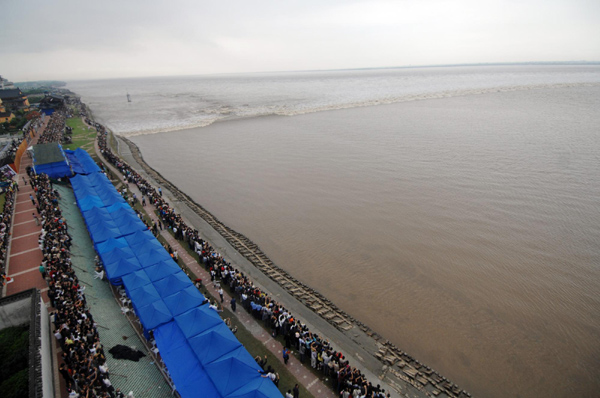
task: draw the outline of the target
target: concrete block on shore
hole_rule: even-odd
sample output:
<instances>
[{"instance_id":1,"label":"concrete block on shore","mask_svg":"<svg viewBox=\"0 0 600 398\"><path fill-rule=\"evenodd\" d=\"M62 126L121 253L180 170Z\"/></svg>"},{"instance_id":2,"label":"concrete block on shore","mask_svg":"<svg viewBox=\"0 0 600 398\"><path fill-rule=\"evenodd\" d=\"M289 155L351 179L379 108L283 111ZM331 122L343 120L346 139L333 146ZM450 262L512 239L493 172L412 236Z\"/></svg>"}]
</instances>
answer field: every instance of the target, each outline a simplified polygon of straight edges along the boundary
<instances>
[{"instance_id":1,"label":"concrete block on shore","mask_svg":"<svg viewBox=\"0 0 600 398\"><path fill-rule=\"evenodd\" d=\"M409 366L407 366L404 370L403 368L403 373L410 377L411 379L415 379L416 375L417 377L418 372L417 370Z\"/></svg>"}]
</instances>

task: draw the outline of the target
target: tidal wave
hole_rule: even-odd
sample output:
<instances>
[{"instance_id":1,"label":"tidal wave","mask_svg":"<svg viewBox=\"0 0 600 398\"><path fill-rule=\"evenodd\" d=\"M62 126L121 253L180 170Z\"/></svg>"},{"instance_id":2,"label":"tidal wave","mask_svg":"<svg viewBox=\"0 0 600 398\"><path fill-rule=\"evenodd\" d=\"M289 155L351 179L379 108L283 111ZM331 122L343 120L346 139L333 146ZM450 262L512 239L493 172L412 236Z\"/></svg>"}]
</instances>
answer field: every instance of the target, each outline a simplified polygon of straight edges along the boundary
<instances>
[{"instance_id":1,"label":"tidal wave","mask_svg":"<svg viewBox=\"0 0 600 398\"><path fill-rule=\"evenodd\" d=\"M173 124L165 126L168 121L164 120L161 126L148 126L136 129L126 129L122 130L118 127L114 129L117 134L125 137L172 132L208 126L216 122L244 118L249 118L271 116L295 116L319 112L330 111L353 108L386 105L398 103L487 94L530 90L555 89L598 86L600 83L556 83L554 84L538 84L455 90L449 90L436 92L384 97L377 99L363 101L322 104L299 103L295 104L253 106L245 103L239 106L232 106L217 104L205 108L189 110L197 115L211 116L200 121L196 120L182 123L182 119L175 119Z\"/></svg>"}]
</instances>

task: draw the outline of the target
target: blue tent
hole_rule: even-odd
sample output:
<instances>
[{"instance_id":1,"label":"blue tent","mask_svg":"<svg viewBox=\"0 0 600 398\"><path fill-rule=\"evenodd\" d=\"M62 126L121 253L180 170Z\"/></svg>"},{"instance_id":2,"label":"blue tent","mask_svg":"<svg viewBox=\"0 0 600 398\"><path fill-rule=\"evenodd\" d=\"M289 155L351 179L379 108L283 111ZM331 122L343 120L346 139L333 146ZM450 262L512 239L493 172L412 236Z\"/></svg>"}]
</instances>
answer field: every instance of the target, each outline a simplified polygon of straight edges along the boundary
<instances>
[{"instance_id":1,"label":"blue tent","mask_svg":"<svg viewBox=\"0 0 600 398\"><path fill-rule=\"evenodd\" d=\"M108 208L101 208L95 207L83 212L82 211L83 216L86 220L97 217L102 217L103 219L107 217L108 217L112 218L109 213L107 209Z\"/></svg>"},{"instance_id":2,"label":"blue tent","mask_svg":"<svg viewBox=\"0 0 600 398\"><path fill-rule=\"evenodd\" d=\"M132 249L135 250L137 256L139 260L143 267L148 267L157 263L165 261L169 261L176 265L166 250L161 246L157 247L157 246L151 243L146 243L133 246Z\"/></svg>"},{"instance_id":3,"label":"blue tent","mask_svg":"<svg viewBox=\"0 0 600 398\"><path fill-rule=\"evenodd\" d=\"M106 189L102 189L102 187L97 187L97 194L106 206L109 206L115 203L120 202L126 202L124 198L116 191L112 185Z\"/></svg>"},{"instance_id":4,"label":"blue tent","mask_svg":"<svg viewBox=\"0 0 600 398\"><path fill-rule=\"evenodd\" d=\"M112 219L121 223L142 222L142 221L133 210L129 210L129 211L124 208L121 208L109 214Z\"/></svg>"},{"instance_id":5,"label":"blue tent","mask_svg":"<svg viewBox=\"0 0 600 398\"><path fill-rule=\"evenodd\" d=\"M72 187L74 191L80 189L85 188L89 188L93 187L92 183L88 180L87 176L79 175L74 175L76 176L70 178L70 180Z\"/></svg>"},{"instance_id":6,"label":"blue tent","mask_svg":"<svg viewBox=\"0 0 600 398\"><path fill-rule=\"evenodd\" d=\"M128 246L128 244L124 237L123 239L122 237L120 238L112 238L100 243L96 245L96 250L100 255L104 253L120 247L122 248Z\"/></svg>"},{"instance_id":7,"label":"blue tent","mask_svg":"<svg viewBox=\"0 0 600 398\"><path fill-rule=\"evenodd\" d=\"M227 396L227 398L274 398L276 397L281 398L282 394L275 385L269 378L262 378L262 377L253 380Z\"/></svg>"},{"instance_id":8,"label":"blue tent","mask_svg":"<svg viewBox=\"0 0 600 398\"><path fill-rule=\"evenodd\" d=\"M75 198L79 201L88 196L98 196L98 193L94 187L88 186L90 187L84 187L77 189L73 190Z\"/></svg>"},{"instance_id":9,"label":"blue tent","mask_svg":"<svg viewBox=\"0 0 600 398\"><path fill-rule=\"evenodd\" d=\"M149 331L154 329L159 326L172 320L173 319L172 315L162 300L157 300L148 305L137 309L137 314L141 322L144 327L145 331Z\"/></svg>"},{"instance_id":10,"label":"blue tent","mask_svg":"<svg viewBox=\"0 0 600 398\"><path fill-rule=\"evenodd\" d=\"M202 305L205 299L195 286L191 285L189 287L174 294L163 298L166 305L174 316L179 315L191 309Z\"/></svg>"},{"instance_id":11,"label":"blue tent","mask_svg":"<svg viewBox=\"0 0 600 398\"><path fill-rule=\"evenodd\" d=\"M104 268L107 276L110 282L114 285L118 285L122 284L122 277L127 274L135 272L141 269L141 266L137 260L138 259L132 258L127 259L123 258L113 263L104 264Z\"/></svg>"},{"instance_id":12,"label":"blue tent","mask_svg":"<svg viewBox=\"0 0 600 398\"><path fill-rule=\"evenodd\" d=\"M112 186L112 185L108 179L104 174L100 173L93 173L86 176L80 176L85 179L89 182L91 186ZM113 188L114 190L114 185Z\"/></svg>"},{"instance_id":13,"label":"blue tent","mask_svg":"<svg viewBox=\"0 0 600 398\"><path fill-rule=\"evenodd\" d=\"M114 219L122 219L126 218L137 217L139 218L133 209L128 205L126 206L120 206L115 208L109 207L106 208L108 209L112 209L109 214Z\"/></svg>"},{"instance_id":14,"label":"blue tent","mask_svg":"<svg viewBox=\"0 0 600 398\"><path fill-rule=\"evenodd\" d=\"M70 177L73 173L67 158L60 144L55 142L53 143L39 144L33 146L33 167L37 174L45 173L51 178L55 178Z\"/></svg>"},{"instance_id":15,"label":"blue tent","mask_svg":"<svg viewBox=\"0 0 600 398\"><path fill-rule=\"evenodd\" d=\"M101 259L104 264L116 262L122 259L126 259L135 257L135 255L129 247L125 246L126 247L118 247L114 249L103 253L99 255Z\"/></svg>"},{"instance_id":16,"label":"blue tent","mask_svg":"<svg viewBox=\"0 0 600 398\"><path fill-rule=\"evenodd\" d=\"M107 240L111 238L116 238L122 235L114 222L109 222L105 223L99 223L91 225L88 225L88 230L90 234L91 238L94 243L99 243Z\"/></svg>"},{"instance_id":17,"label":"blue tent","mask_svg":"<svg viewBox=\"0 0 600 398\"><path fill-rule=\"evenodd\" d=\"M85 222L89 229L90 225L96 224L99 222L111 222L114 220L110 216L110 214L103 209L105 208L99 208L95 207L90 210L84 213L83 214Z\"/></svg>"},{"instance_id":18,"label":"blue tent","mask_svg":"<svg viewBox=\"0 0 600 398\"><path fill-rule=\"evenodd\" d=\"M188 340L190 346L195 353L202 364L205 365L242 346L242 345L228 327L223 323L220 324L193 337Z\"/></svg>"},{"instance_id":19,"label":"blue tent","mask_svg":"<svg viewBox=\"0 0 600 398\"><path fill-rule=\"evenodd\" d=\"M141 270L122 276L123 283L128 294L133 290L140 288L147 285L152 284L149 278L144 270Z\"/></svg>"},{"instance_id":20,"label":"blue tent","mask_svg":"<svg viewBox=\"0 0 600 398\"><path fill-rule=\"evenodd\" d=\"M78 203L80 210L84 212L96 207L100 208L105 206L101 199L99 197L95 196L88 196L78 201Z\"/></svg>"},{"instance_id":21,"label":"blue tent","mask_svg":"<svg viewBox=\"0 0 600 398\"><path fill-rule=\"evenodd\" d=\"M204 365L206 371L221 395L227 396L251 382L262 377L258 372L262 370L255 360L243 346L233 351L208 364Z\"/></svg>"},{"instance_id":22,"label":"blue tent","mask_svg":"<svg viewBox=\"0 0 600 398\"><path fill-rule=\"evenodd\" d=\"M182 398L223 398L216 389L213 382L208 376L189 346L181 332L174 322L170 322L155 329L154 334L155 340L163 361L167 367L177 390Z\"/></svg>"},{"instance_id":23,"label":"blue tent","mask_svg":"<svg viewBox=\"0 0 600 398\"><path fill-rule=\"evenodd\" d=\"M195 288L189 277L181 270L178 272L170 275L163 279L158 280L153 283L156 289L162 297L166 297L172 294L183 290L189 287Z\"/></svg>"},{"instance_id":24,"label":"blue tent","mask_svg":"<svg viewBox=\"0 0 600 398\"><path fill-rule=\"evenodd\" d=\"M127 209L131 209L131 207L129 204L121 202L118 202L111 205L106 208L109 213L111 213L118 210L123 208Z\"/></svg>"},{"instance_id":25,"label":"blue tent","mask_svg":"<svg viewBox=\"0 0 600 398\"><path fill-rule=\"evenodd\" d=\"M132 234L139 231L143 231L148 229L147 227L139 218L135 217L134 219L126 219L119 222L118 228L123 236Z\"/></svg>"},{"instance_id":26,"label":"blue tent","mask_svg":"<svg viewBox=\"0 0 600 398\"><path fill-rule=\"evenodd\" d=\"M148 230L143 230L130 235L125 238L128 243L128 245L133 247L138 244L143 243L146 241L151 240L156 240L156 239L152 233Z\"/></svg>"},{"instance_id":27,"label":"blue tent","mask_svg":"<svg viewBox=\"0 0 600 398\"><path fill-rule=\"evenodd\" d=\"M80 148L78 148L73 152L78 162L81 166L82 170L81 174L89 174L97 172L101 172L101 170L86 151Z\"/></svg>"},{"instance_id":28,"label":"blue tent","mask_svg":"<svg viewBox=\"0 0 600 398\"><path fill-rule=\"evenodd\" d=\"M144 307L156 301L161 300L161 297L152 284L148 284L141 287L132 290L128 292L129 297L131 300L133 305L136 310L142 307Z\"/></svg>"},{"instance_id":29,"label":"blue tent","mask_svg":"<svg viewBox=\"0 0 600 398\"><path fill-rule=\"evenodd\" d=\"M180 315L175 317L175 320L183 333L188 339L213 327L214 327L223 322L216 311L210 309L208 305L202 305Z\"/></svg>"},{"instance_id":30,"label":"blue tent","mask_svg":"<svg viewBox=\"0 0 600 398\"><path fill-rule=\"evenodd\" d=\"M178 349L188 343L181 330L175 321L171 321L160 326L154 331L154 335L157 347L159 348L161 355L165 354L174 350Z\"/></svg>"},{"instance_id":31,"label":"blue tent","mask_svg":"<svg viewBox=\"0 0 600 398\"><path fill-rule=\"evenodd\" d=\"M170 260L160 262L150 266L144 268L144 270L148 276L151 281L156 281L164 278L174 273L181 272L181 268L175 264L175 263L172 259L168 259Z\"/></svg>"},{"instance_id":32,"label":"blue tent","mask_svg":"<svg viewBox=\"0 0 600 398\"><path fill-rule=\"evenodd\" d=\"M72 169L75 174L86 174L88 173L84 173L84 169L79 160L75 155L73 150L64 150L67 159L70 164Z\"/></svg>"}]
</instances>

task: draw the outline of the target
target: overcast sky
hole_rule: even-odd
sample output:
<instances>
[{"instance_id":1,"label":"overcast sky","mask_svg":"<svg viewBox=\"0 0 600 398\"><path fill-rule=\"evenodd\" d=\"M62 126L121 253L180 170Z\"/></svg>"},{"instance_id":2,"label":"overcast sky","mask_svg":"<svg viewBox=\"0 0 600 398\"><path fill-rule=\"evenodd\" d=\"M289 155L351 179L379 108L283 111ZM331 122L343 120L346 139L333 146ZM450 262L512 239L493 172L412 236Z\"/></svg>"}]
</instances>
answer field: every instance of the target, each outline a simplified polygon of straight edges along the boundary
<instances>
[{"instance_id":1,"label":"overcast sky","mask_svg":"<svg viewBox=\"0 0 600 398\"><path fill-rule=\"evenodd\" d=\"M396 1L280 0L276 1L242 0L138 1L114 0L0 0L0 75L14 81L49 79L67 80L101 78L326 69L469 63L589 60L600 61L600 0L400 0Z\"/></svg>"}]
</instances>

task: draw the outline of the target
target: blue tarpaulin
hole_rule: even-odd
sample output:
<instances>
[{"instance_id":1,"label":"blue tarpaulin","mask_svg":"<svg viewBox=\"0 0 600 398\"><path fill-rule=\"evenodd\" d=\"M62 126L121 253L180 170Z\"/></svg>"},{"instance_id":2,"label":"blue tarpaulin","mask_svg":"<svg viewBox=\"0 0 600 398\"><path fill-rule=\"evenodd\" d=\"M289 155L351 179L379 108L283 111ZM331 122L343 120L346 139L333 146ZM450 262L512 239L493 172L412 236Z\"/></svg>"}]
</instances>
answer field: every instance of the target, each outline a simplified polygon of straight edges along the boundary
<instances>
[{"instance_id":1,"label":"blue tarpaulin","mask_svg":"<svg viewBox=\"0 0 600 398\"><path fill-rule=\"evenodd\" d=\"M218 359L204 366L207 373L215 385L220 394L225 397L255 380L260 377L258 372L262 370L255 360L243 346L222 356Z\"/></svg>"},{"instance_id":2,"label":"blue tarpaulin","mask_svg":"<svg viewBox=\"0 0 600 398\"><path fill-rule=\"evenodd\" d=\"M204 370L179 329L174 322L170 322L157 328L154 332L154 336L162 358L170 374L176 389L183 398L222 398L212 381Z\"/></svg>"},{"instance_id":3,"label":"blue tarpaulin","mask_svg":"<svg viewBox=\"0 0 600 398\"><path fill-rule=\"evenodd\" d=\"M190 338L209 329L218 325L223 322L217 313L207 305L203 305L178 316L174 318L178 325L181 329L186 338Z\"/></svg>"},{"instance_id":4,"label":"blue tarpaulin","mask_svg":"<svg viewBox=\"0 0 600 398\"><path fill-rule=\"evenodd\" d=\"M159 263L164 262L170 262L179 268L165 249L161 247L157 248L156 246L149 244L141 244L132 247L136 251L138 260L146 267Z\"/></svg>"},{"instance_id":5,"label":"blue tarpaulin","mask_svg":"<svg viewBox=\"0 0 600 398\"><path fill-rule=\"evenodd\" d=\"M129 297L130 297L129 291L151 284L151 282L149 278L144 270L140 270L123 276L122 280Z\"/></svg>"},{"instance_id":6,"label":"blue tarpaulin","mask_svg":"<svg viewBox=\"0 0 600 398\"><path fill-rule=\"evenodd\" d=\"M169 257L169 260L163 261L150 266L144 269L146 273L151 281L156 281L164 278L174 273L181 272L181 268L171 259Z\"/></svg>"},{"instance_id":7,"label":"blue tarpaulin","mask_svg":"<svg viewBox=\"0 0 600 398\"><path fill-rule=\"evenodd\" d=\"M205 365L242 346L235 336L224 323L222 323L197 335L189 339L188 341L193 351L195 352L201 363Z\"/></svg>"},{"instance_id":8,"label":"blue tarpaulin","mask_svg":"<svg viewBox=\"0 0 600 398\"><path fill-rule=\"evenodd\" d=\"M46 174L51 178L57 178L70 177L73 173L67 158L60 144L55 143L33 145L33 168L37 174Z\"/></svg>"},{"instance_id":9,"label":"blue tarpaulin","mask_svg":"<svg viewBox=\"0 0 600 398\"><path fill-rule=\"evenodd\" d=\"M159 294L152 284L148 284L128 292L133 305L137 313L137 310L150 304L156 301L163 300Z\"/></svg>"},{"instance_id":10,"label":"blue tarpaulin","mask_svg":"<svg viewBox=\"0 0 600 398\"><path fill-rule=\"evenodd\" d=\"M184 289L164 298L163 300L173 315L176 316L203 304L205 298L192 283L188 288Z\"/></svg>"},{"instance_id":11,"label":"blue tarpaulin","mask_svg":"<svg viewBox=\"0 0 600 398\"><path fill-rule=\"evenodd\" d=\"M163 298L169 296L172 294L183 290L189 287L195 288L189 277L181 270L178 272L170 275L163 279L153 282L154 286Z\"/></svg>"},{"instance_id":12,"label":"blue tarpaulin","mask_svg":"<svg viewBox=\"0 0 600 398\"><path fill-rule=\"evenodd\" d=\"M154 329L159 326L172 320L173 316L162 300L157 300L148 305L137 309L136 312L146 332Z\"/></svg>"},{"instance_id":13,"label":"blue tarpaulin","mask_svg":"<svg viewBox=\"0 0 600 398\"><path fill-rule=\"evenodd\" d=\"M122 284L122 277L127 274L135 272L142 269L139 263L136 258L124 258L112 263L104 264L104 268L107 276L110 282L114 285L118 285Z\"/></svg>"}]
</instances>

